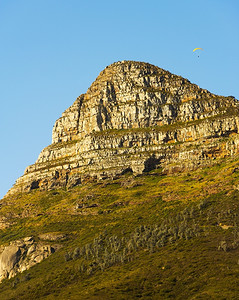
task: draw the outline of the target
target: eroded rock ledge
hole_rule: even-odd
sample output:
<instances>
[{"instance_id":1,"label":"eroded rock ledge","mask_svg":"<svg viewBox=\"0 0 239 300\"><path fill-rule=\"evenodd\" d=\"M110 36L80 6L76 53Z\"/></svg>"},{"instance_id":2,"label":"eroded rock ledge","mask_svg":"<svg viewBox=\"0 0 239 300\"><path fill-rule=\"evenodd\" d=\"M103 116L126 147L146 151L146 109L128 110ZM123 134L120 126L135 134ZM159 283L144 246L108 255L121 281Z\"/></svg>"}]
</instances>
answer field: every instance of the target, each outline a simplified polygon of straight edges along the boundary
<instances>
[{"instance_id":1,"label":"eroded rock ledge","mask_svg":"<svg viewBox=\"0 0 239 300\"><path fill-rule=\"evenodd\" d=\"M210 164L216 159L237 154L239 141L238 136L239 107L238 102L234 97L224 97L215 95L183 78L155 66L146 63L129 61L124 61L112 64L102 71L86 93L78 97L71 107L69 107L55 123L52 135L52 144L43 150L35 164L27 167L23 176L19 178L7 195L18 192L25 192L38 188L44 190L54 189L58 187L71 187L80 183L88 176L98 178L113 177L128 171L138 174L151 169L160 167L166 172L183 169L191 169Z\"/></svg>"}]
</instances>

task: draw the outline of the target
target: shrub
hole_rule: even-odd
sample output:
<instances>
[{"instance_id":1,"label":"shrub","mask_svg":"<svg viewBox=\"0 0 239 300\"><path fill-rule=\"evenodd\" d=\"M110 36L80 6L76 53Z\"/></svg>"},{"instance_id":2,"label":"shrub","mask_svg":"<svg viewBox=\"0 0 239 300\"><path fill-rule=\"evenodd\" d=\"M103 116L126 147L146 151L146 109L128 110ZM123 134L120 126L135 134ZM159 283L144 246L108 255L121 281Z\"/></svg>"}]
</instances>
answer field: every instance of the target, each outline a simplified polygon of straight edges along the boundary
<instances>
[{"instance_id":1,"label":"shrub","mask_svg":"<svg viewBox=\"0 0 239 300\"><path fill-rule=\"evenodd\" d=\"M229 247L228 249L228 245L226 241L224 240L222 241L220 241L218 248L218 250L221 250L226 252L227 250L228 252Z\"/></svg>"}]
</instances>

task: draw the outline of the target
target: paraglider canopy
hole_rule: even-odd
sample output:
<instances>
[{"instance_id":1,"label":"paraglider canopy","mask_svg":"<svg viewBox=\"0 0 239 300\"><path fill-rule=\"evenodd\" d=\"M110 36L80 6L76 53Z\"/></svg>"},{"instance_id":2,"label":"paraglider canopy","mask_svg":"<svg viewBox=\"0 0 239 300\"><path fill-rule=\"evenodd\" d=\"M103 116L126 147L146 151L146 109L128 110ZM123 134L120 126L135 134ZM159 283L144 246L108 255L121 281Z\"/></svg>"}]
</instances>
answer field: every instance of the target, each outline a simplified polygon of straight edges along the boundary
<instances>
[{"instance_id":1,"label":"paraglider canopy","mask_svg":"<svg viewBox=\"0 0 239 300\"><path fill-rule=\"evenodd\" d=\"M192 51L195 52L197 50L203 50L203 48L196 48Z\"/></svg>"}]
</instances>

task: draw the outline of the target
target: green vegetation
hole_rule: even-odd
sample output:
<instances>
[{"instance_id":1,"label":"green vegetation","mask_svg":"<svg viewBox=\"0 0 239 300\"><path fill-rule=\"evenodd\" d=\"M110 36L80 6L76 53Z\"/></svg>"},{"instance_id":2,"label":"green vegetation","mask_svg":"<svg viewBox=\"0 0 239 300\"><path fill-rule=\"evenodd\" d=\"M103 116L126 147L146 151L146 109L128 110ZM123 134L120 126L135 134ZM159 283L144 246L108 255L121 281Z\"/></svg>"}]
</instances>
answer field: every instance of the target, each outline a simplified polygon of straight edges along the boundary
<instances>
[{"instance_id":1,"label":"green vegetation","mask_svg":"<svg viewBox=\"0 0 239 300\"><path fill-rule=\"evenodd\" d=\"M55 242L49 241L53 245L57 243L63 247L39 264L9 280L4 280L0 285L0 299L7 299L165 299L238 299L239 295L238 281L239 271L238 263L239 257L239 193L238 189L239 169L239 158L223 159L216 165L191 172L163 175L160 169L151 171L135 178L130 172L114 180L106 180L99 182L89 182L69 190L63 189L45 192L35 190L31 193L12 196L1 201L1 216L5 217L10 226L0 231L1 244L7 244L11 241L33 235L37 241L39 234L51 232L66 233L67 239Z\"/></svg>"}]
</instances>

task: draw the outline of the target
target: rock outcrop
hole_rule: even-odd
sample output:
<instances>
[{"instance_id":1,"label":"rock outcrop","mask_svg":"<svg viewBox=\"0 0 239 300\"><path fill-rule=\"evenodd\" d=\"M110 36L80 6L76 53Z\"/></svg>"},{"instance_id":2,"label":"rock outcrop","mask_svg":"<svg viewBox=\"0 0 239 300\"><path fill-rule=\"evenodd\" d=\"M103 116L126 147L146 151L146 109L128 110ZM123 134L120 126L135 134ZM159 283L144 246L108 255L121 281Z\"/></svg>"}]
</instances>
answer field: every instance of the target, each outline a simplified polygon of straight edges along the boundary
<instances>
[{"instance_id":1,"label":"rock outcrop","mask_svg":"<svg viewBox=\"0 0 239 300\"><path fill-rule=\"evenodd\" d=\"M33 237L27 237L20 240L10 242L10 245L0 247L0 282L6 278L10 278L14 277L18 273L27 270L31 267L40 262L44 259L50 256L56 250L50 245L46 244L42 242L36 242Z\"/></svg>"},{"instance_id":2,"label":"rock outcrop","mask_svg":"<svg viewBox=\"0 0 239 300\"><path fill-rule=\"evenodd\" d=\"M78 97L72 106L68 108L56 122L53 129L51 145L42 150L35 164L27 167L23 176L19 178L7 195L19 192L25 192L35 189L48 190L60 187L71 187L79 184L87 177L102 178L113 177L128 171L138 174L160 167L166 172L185 169L192 169L205 165L211 164L215 159L236 154L239 148L238 128L239 124L239 103L234 97L224 97L215 95L179 76L147 63L128 61L123 61L112 64L102 71L86 93Z\"/></svg>"}]
</instances>

